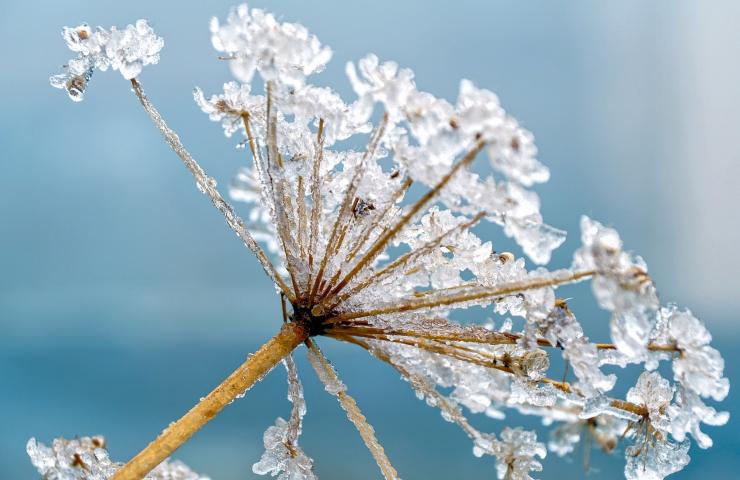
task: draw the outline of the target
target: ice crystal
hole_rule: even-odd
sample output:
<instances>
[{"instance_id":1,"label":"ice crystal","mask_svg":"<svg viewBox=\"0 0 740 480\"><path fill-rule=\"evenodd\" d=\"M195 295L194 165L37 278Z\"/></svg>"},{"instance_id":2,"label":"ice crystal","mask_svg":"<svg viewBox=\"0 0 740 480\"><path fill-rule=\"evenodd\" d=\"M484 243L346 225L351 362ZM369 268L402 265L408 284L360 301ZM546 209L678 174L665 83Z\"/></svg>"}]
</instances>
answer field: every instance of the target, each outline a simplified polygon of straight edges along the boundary
<instances>
[{"instance_id":1,"label":"ice crystal","mask_svg":"<svg viewBox=\"0 0 740 480\"><path fill-rule=\"evenodd\" d=\"M26 448L32 463L44 480L108 480L123 464L112 461L109 457L104 437L99 436L92 437L81 437L70 440L59 438L55 439L50 447L38 442L34 437L28 441ZM208 477L202 476L194 472L181 462L166 460L147 475L143 480L209 480Z\"/></svg>"},{"instance_id":2,"label":"ice crystal","mask_svg":"<svg viewBox=\"0 0 740 480\"><path fill-rule=\"evenodd\" d=\"M478 431L466 418L468 412L503 419L508 410L541 417L546 425L556 423L548 447L559 455L570 454L581 441L587 459L591 444L608 453L626 441L626 478L662 478L688 464L689 435L703 449L713 442L699 427L726 423L729 415L705 404L703 399L723 400L729 391L723 361L703 323L687 310L662 305L644 260L626 250L617 231L587 217L581 218L581 243L569 268L546 269L553 250L563 243L566 233L544 223L534 186L549 179L549 170L539 161L533 135L503 108L496 94L463 79L454 103L417 89L412 70L370 54L345 69L356 98L347 102L330 88L311 84L308 77L323 70L332 52L301 25L278 21L272 14L243 5L231 10L225 22L211 20L211 41L236 78L211 96L196 87L194 101L230 138L236 135L248 158L228 187L232 199L246 203L249 216L242 220L147 97L137 77L144 65L157 62L163 43L143 20L122 30L80 26L62 31L68 46L77 55L51 83L79 101L94 70L117 69L130 80L138 100L232 230L255 255L283 300L284 328L294 327L308 348L309 360L328 393L336 397L372 454L385 478L399 478L373 429L313 337L321 336L355 344L393 367L428 405L439 409L444 419L458 425L471 441L474 454L495 456L499 478L528 479L547 452L535 433L507 427L499 433ZM289 420L279 418L264 433L265 452L252 470L287 479L311 479L313 462L297 444L306 408L292 356L285 357L292 408ZM610 314L611 343L594 343L566 301L556 295L559 286L589 280L597 303ZM33 442L28 445L38 469L66 468L81 475L117 468L102 449L85 450L83 461L91 467L80 472L67 452L61 456ZM626 366L632 362L646 367L625 399L609 396L620 376L602 371L604 365ZM523 255L496 250L493 242L479 237L478 223L493 222L520 246ZM472 306L507 318L484 326L460 320ZM661 361L672 362L674 385L656 371ZM567 371L553 372L550 355L560 350ZM365 146L349 150L344 144Z\"/></svg>"}]
</instances>

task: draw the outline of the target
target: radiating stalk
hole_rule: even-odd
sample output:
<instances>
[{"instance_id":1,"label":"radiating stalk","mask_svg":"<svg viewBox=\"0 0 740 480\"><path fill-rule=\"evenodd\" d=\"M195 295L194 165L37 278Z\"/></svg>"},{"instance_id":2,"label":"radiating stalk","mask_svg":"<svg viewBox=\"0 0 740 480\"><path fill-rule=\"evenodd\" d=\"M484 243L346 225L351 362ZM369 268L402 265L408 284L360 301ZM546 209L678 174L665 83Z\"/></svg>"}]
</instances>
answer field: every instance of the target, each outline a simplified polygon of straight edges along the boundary
<instances>
[{"instance_id":1,"label":"radiating stalk","mask_svg":"<svg viewBox=\"0 0 740 480\"><path fill-rule=\"evenodd\" d=\"M215 207L221 212L229 226L249 249L254 253L266 273L287 297L290 301L294 301L294 296L277 272L274 266L254 239L241 218L235 212L232 206L226 202L218 191L213 181L185 148L178 136L172 129L168 127L161 115L148 98L138 80L134 77L131 81L135 94L155 125L160 131L169 145L181 159L195 179L199 189L208 196Z\"/></svg>"}]
</instances>

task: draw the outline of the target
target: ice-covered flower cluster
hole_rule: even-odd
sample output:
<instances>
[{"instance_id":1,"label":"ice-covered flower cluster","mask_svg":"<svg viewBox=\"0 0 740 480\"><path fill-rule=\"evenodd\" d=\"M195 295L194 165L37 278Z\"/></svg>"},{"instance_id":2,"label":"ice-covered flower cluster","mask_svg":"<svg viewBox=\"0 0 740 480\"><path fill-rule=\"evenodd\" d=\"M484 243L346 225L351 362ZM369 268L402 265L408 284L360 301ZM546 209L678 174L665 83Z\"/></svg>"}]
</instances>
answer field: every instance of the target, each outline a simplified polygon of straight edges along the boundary
<instances>
[{"instance_id":1,"label":"ice-covered flower cluster","mask_svg":"<svg viewBox=\"0 0 740 480\"><path fill-rule=\"evenodd\" d=\"M111 460L107 451L105 439L99 435L92 437L81 437L69 440L62 438L55 439L50 447L38 442L34 437L27 442L26 450L32 462L44 480L108 480L123 464ZM144 480L209 480L208 477L202 476L194 472L180 461L171 461L167 460L158 466L147 475Z\"/></svg>"},{"instance_id":2,"label":"ice-covered flower cluster","mask_svg":"<svg viewBox=\"0 0 740 480\"><path fill-rule=\"evenodd\" d=\"M165 137L240 239L254 252L284 301L285 322L305 330L310 362L360 432L386 478L398 477L363 414L311 337L327 337L357 345L397 370L419 396L472 439L474 454L495 456L499 479L524 480L539 469L546 450L534 432L505 427L499 435L478 431L467 419L465 411L503 419L508 409L539 416L554 426L548 447L559 456L572 453L579 441L610 452L626 441L626 478L663 478L688 464L689 435L704 449L713 442L699 427L726 423L729 415L703 403L707 399L722 401L730 389L721 357L703 323L687 310L661 302L644 260L624 249L618 232L584 216L581 221L581 244L568 268L546 269L553 250L564 242L565 233L544 223L534 186L549 179L549 171L538 159L532 135L504 110L495 94L463 79L454 103L417 89L412 71L371 55L347 66L348 79L358 98L346 102L330 88L309 83L310 76L323 70L332 52L302 26L278 21L270 14L243 5L232 10L225 22L211 20L212 43L236 78L215 95L194 90L196 104L231 137L240 136L249 160L230 185L231 198L249 205L247 221L240 219L144 94L139 81L133 80L134 92ZM80 62L54 84L68 88L93 68L119 68L127 79L136 76L144 64L154 63L162 42L142 20L124 30L65 29L65 38ZM305 405L292 357L287 358L289 397L294 407L289 421L279 418L264 434L265 453L253 471L286 479L314 479L313 462L297 444ZM589 280L598 304L610 314L611 342L593 342L565 300L555 295L559 286ZM530 268L525 257L497 250L474 231L481 221L498 225L537 267ZM624 400L610 395L620 376L603 371L604 365L623 366L642 363L644 371ZM477 306L505 319L486 325L460 321L463 310ZM562 355L573 381L551 368L551 355ZM673 383L655 370L665 360L673 365Z\"/></svg>"},{"instance_id":3,"label":"ice-covered flower cluster","mask_svg":"<svg viewBox=\"0 0 740 480\"><path fill-rule=\"evenodd\" d=\"M160 50L164 47L164 40L156 35L146 20L140 19L133 25L128 25L120 30L114 26L109 29L98 27L93 30L87 23L74 27L63 27L62 35L71 51L78 54L65 65L63 73L50 77L50 82L53 87L66 90L70 98L75 101L81 101L95 69L104 71L109 68L120 71L125 79L132 79L138 76L146 65L158 63Z\"/></svg>"}]
</instances>

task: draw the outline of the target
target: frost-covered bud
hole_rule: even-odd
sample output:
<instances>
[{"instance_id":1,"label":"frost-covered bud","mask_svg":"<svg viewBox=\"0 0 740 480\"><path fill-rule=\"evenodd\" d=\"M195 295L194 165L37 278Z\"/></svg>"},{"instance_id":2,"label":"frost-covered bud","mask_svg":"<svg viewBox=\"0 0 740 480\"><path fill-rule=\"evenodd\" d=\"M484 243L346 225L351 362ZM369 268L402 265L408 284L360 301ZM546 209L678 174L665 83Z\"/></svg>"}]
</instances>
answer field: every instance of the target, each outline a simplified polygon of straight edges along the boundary
<instances>
[{"instance_id":1,"label":"frost-covered bud","mask_svg":"<svg viewBox=\"0 0 740 480\"><path fill-rule=\"evenodd\" d=\"M625 449L626 462L624 471L626 480L662 480L667 476L683 469L689 462L690 458L688 454L689 442L675 443L667 441L654 441L642 434L637 436L635 444L630 446Z\"/></svg>"},{"instance_id":2,"label":"frost-covered bud","mask_svg":"<svg viewBox=\"0 0 740 480\"><path fill-rule=\"evenodd\" d=\"M276 81L285 85L296 86L303 84L306 76L322 71L332 55L331 49L321 44L316 36L309 33L307 29L299 24L278 22L273 15L258 9L249 9L245 3L229 12L225 23L221 24L217 18L212 18L210 26L212 42L215 49L228 55L231 71L238 80L246 83L251 81L256 70L267 81Z\"/></svg>"},{"instance_id":3,"label":"frost-covered bud","mask_svg":"<svg viewBox=\"0 0 740 480\"><path fill-rule=\"evenodd\" d=\"M105 447L105 440L101 436L85 437L68 440L60 438L54 440L50 448L32 438L27 443L26 449L33 465L45 479L92 480L103 480L108 478L115 472L118 467L117 463L112 462Z\"/></svg>"},{"instance_id":4,"label":"frost-covered bud","mask_svg":"<svg viewBox=\"0 0 740 480\"><path fill-rule=\"evenodd\" d=\"M259 461L253 465L252 470L255 474L277 476L278 480L312 480L318 478L312 470L313 466L313 460L307 456L297 445L288 442L288 422L278 416L274 426L269 427L264 434L264 443L265 451Z\"/></svg>"},{"instance_id":5,"label":"frost-covered bud","mask_svg":"<svg viewBox=\"0 0 740 480\"><path fill-rule=\"evenodd\" d=\"M131 79L137 77L141 72L144 66L151 64L157 64L159 60L159 53L164 45L163 39L157 35L146 20L140 19L133 25L127 25L124 29L120 30L115 27L111 27L109 40L105 45L105 54L110 61L110 65L113 70L119 70L125 79Z\"/></svg>"},{"instance_id":6,"label":"frost-covered bud","mask_svg":"<svg viewBox=\"0 0 740 480\"><path fill-rule=\"evenodd\" d=\"M536 160L537 149L534 144L532 134L519 126L515 119L507 115L500 105L498 97L491 91L477 88L470 80L462 80L456 108L456 122L461 132L469 138L481 138L487 142L491 165L508 179L528 187L534 184L549 181L549 169Z\"/></svg>"},{"instance_id":7,"label":"frost-covered bud","mask_svg":"<svg viewBox=\"0 0 740 480\"><path fill-rule=\"evenodd\" d=\"M688 309L680 311L675 305L661 310L661 314L667 319L668 339L677 346L680 351L679 357L674 360L672 365L675 379L685 387L704 397L711 397L715 400L720 401L727 397L729 390L729 380L723 377L724 365L724 360L718 351L710 346L711 335L702 322L694 316Z\"/></svg>"},{"instance_id":8,"label":"frost-covered bud","mask_svg":"<svg viewBox=\"0 0 740 480\"><path fill-rule=\"evenodd\" d=\"M26 448L32 463L44 480L109 480L118 469L122 467L122 463L112 461L109 457L104 437L99 436L92 437L81 437L70 440L58 438L53 441L52 446L48 447L32 438L28 442ZM194 472L182 462L165 460L145 476L143 480L209 480L209 478L198 474Z\"/></svg>"},{"instance_id":9,"label":"frost-covered bud","mask_svg":"<svg viewBox=\"0 0 740 480\"><path fill-rule=\"evenodd\" d=\"M85 56L91 56L98 55L102 53L110 37L109 32L98 26L94 31L88 24L84 23L75 27L63 27L62 31L62 35L66 42L69 49L74 52L79 53Z\"/></svg>"},{"instance_id":10,"label":"frost-covered bud","mask_svg":"<svg viewBox=\"0 0 740 480\"><path fill-rule=\"evenodd\" d=\"M208 114L210 120L221 122L226 136L231 137L235 132L244 130L243 115L248 115L256 127L264 125L266 115L265 104L265 97L260 95L251 95L251 85L234 82L228 82L223 85L223 93L206 98L204 94L200 88L196 88L193 93L195 102L204 113Z\"/></svg>"},{"instance_id":11,"label":"frost-covered bud","mask_svg":"<svg viewBox=\"0 0 740 480\"><path fill-rule=\"evenodd\" d=\"M392 119L400 119L410 96L415 90L415 84L413 80L413 73L410 69L400 68L397 63L390 61L380 63L377 56L371 54L360 60L357 67L351 62L347 64L346 71L353 88L359 97L364 113L369 117L374 103L382 103Z\"/></svg>"},{"instance_id":12,"label":"frost-covered bud","mask_svg":"<svg viewBox=\"0 0 740 480\"><path fill-rule=\"evenodd\" d=\"M585 216L581 217L581 236L582 246L574 253L573 270L594 270L596 275L593 281L594 293L601 307L610 311L657 309L658 303L654 285L647 273L647 267L641 257L634 257L622 249L622 241L616 230L604 226L598 222Z\"/></svg>"},{"instance_id":13,"label":"frost-covered bud","mask_svg":"<svg viewBox=\"0 0 740 480\"><path fill-rule=\"evenodd\" d=\"M318 125L319 121L323 120L324 145L328 147L338 141L346 139L355 134L370 132L372 126L367 120L366 115L360 110L358 102L348 105L344 103L339 95L330 88L310 85L305 85L285 91L279 91L276 99L279 104L279 108L285 113L295 115L296 123L313 123Z\"/></svg>"},{"instance_id":14,"label":"frost-covered bud","mask_svg":"<svg viewBox=\"0 0 740 480\"><path fill-rule=\"evenodd\" d=\"M120 72L127 79L133 79L141 73L143 66L159 63L159 53L164 45L163 39L157 36L146 20L140 19L133 25L129 25L120 30L115 27L108 29L97 27L94 31L86 23L75 27L64 27L61 33L71 51L79 54L65 65L63 73L50 77L50 83L53 87L66 90L72 101L82 101L85 91L95 69L106 71L109 67Z\"/></svg>"},{"instance_id":15,"label":"frost-covered bud","mask_svg":"<svg viewBox=\"0 0 740 480\"><path fill-rule=\"evenodd\" d=\"M625 475L628 480L644 479L661 480L666 476L681 470L690 460L688 455L689 441L684 441L686 428L698 427L698 420L695 426L681 419L676 406L670 404L674 392L670 383L656 372L642 372L635 387L631 388L626 397L629 401L647 408L647 418L632 426L636 431L633 445L625 449L626 462ZM668 438L669 433L681 443L674 443Z\"/></svg>"},{"instance_id":16,"label":"frost-covered bud","mask_svg":"<svg viewBox=\"0 0 740 480\"><path fill-rule=\"evenodd\" d=\"M665 417L665 409L671 401L673 397L673 389L669 381L664 378L658 373L654 371L652 372L643 372L638 379L636 385L629 390L626 397L627 401L640 405L645 407L652 422Z\"/></svg>"},{"instance_id":17,"label":"frost-covered bud","mask_svg":"<svg viewBox=\"0 0 740 480\"><path fill-rule=\"evenodd\" d=\"M647 266L642 259L623 251L621 239L616 231L588 218L584 215L581 219L581 234L582 246L575 252L572 268L577 271L593 271L592 289L595 297L602 308L613 312L611 323L611 336L624 362L640 362L646 359L650 334L655 326L655 318L659 303L655 287L647 272Z\"/></svg>"},{"instance_id":18,"label":"frost-covered bud","mask_svg":"<svg viewBox=\"0 0 740 480\"><path fill-rule=\"evenodd\" d=\"M536 432L523 430L519 427L513 429L506 426L500 435L499 449L497 455L497 474L499 479L522 480L533 480L529 472L542 470L542 466L537 457L542 458L546 457L546 449L543 443L537 442Z\"/></svg>"}]
</instances>

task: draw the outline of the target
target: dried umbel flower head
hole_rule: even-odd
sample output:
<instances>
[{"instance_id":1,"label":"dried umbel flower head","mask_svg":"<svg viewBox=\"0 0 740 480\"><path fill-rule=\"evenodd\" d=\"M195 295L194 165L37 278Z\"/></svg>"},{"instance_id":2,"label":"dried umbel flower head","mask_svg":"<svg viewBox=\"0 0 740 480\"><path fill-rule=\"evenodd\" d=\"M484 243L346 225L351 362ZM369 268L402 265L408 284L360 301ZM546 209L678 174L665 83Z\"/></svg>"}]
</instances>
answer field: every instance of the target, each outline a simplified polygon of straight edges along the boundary
<instances>
[{"instance_id":1,"label":"dried umbel flower head","mask_svg":"<svg viewBox=\"0 0 740 480\"><path fill-rule=\"evenodd\" d=\"M232 198L250 204L248 222L238 216L146 96L138 77L143 65L156 62L163 41L141 20L123 30L82 27L63 30L69 47L78 54L62 76L51 80L78 101L94 69L119 68L151 119L193 175L198 186L261 264L282 300L283 324L279 333L198 404L123 467L110 467L114 480L143 478L189 437L282 360L288 372L289 398L294 406L288 421L280 418L264 434L265 453L252 470L287 479L314 479L313 462L298 444L306 408L292 353L301 343L307 346L309 360L329 393L337 398L367 445L386 479L398 476L374 432L315 340L320 336L354 344L395 368L417 393L472 440L474 454L496 457L498 478L529 479L547 452L534 433L506 426L499 435L474 429L463 411L502 418L508 408L556 422L550 449L558 454L569 454L584 435L609 453L624 439L633 442L626 449L628 478L662 478L688 463L689 433L703 449L712 444L699 425L724 425L728 416L704 404L702 398L725 399L729 386L719 353L709 346L710 334L688 310L662 306L644 261L624 250L617 232L583 216L581 244L569 269L527 268L526 260L509 252L498 252L472 230L483 220L499 225L535 264L545 265L565 234L543 222L534 185L548 180L549 172L537 159L532 135L502 108L496 95L463 79L455 104L416 89L412 71L370 55L346 68L358 98L348 104L331 89L309 84L309 76L324 69L332 51L300 25L278 22L271 14L243 5L231 11L225 22L211 21L212 43L238 80L225 83L223 92L208 96L196 88L194 99L211 120L221 123L227 137L241 136L250 157L229 188ZM567 304L554 293L560 285L590 280L599 305L611 313L611 343L593 343ZM453 321L450 314L473 306L524 319L518 331L508 318L497 328ZM608 396L619 378L601 371L603 365L624 365L642 363L646 370L624 400ZM550 355L560 351L573 372L573 383L550 379ZM673 362L674 385L653 371L663 360ZM358 150L342 148L346 139L362 139L365 146ZM263 92L253 93L255 74L262 80ZM43 475L61 468L44 462Z\"/></svg>"}]
</instances>

